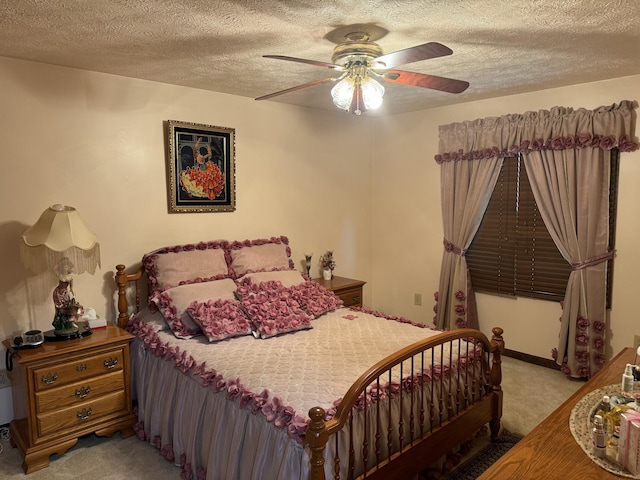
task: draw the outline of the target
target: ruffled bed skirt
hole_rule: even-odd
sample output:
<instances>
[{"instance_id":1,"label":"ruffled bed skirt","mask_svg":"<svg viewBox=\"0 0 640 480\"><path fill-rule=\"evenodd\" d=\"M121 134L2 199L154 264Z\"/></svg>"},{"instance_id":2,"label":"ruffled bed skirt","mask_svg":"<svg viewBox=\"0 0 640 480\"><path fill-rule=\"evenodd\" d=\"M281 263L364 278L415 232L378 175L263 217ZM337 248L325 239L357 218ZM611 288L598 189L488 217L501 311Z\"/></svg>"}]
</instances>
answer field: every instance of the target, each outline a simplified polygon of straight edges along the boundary
<instances>
[{"instance_id":1,"label":"ruffled bed skirt","mask_svg":"<svg viewBox=\"0 0 640 480\"><path fill-rule=\"evenodd\" d=\"M224 392L215 393L209 388L203 387L201 378L183 374L173 364L151 354L137 338L131 347L133 393L138 406L139 436L156 446L164 457L181 467L186 478L193 478L229 480L262 480L267 478L277 480L307 480L309 476L309 457L303 446L289 437L285 429L279 429L268 423L264 416L252 414L250 410L239 408L239 400L229 401Z\"/></svg>"}]
</instances>

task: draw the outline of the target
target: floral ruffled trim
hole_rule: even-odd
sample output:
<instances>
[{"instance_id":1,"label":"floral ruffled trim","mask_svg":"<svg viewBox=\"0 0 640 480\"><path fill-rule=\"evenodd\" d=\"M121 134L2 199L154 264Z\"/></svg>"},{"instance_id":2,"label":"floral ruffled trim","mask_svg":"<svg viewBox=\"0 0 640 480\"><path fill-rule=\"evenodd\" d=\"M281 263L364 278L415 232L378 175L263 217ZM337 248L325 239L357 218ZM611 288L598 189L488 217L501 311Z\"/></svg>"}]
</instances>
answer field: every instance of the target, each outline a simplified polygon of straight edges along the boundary
<instances>
[{"instance_id":1,"label":"floral ruffled trim","mask_svg":"<svg viewBox=\"0 0 640 480\"><path fill-rule=\"evenodd\" d=\"M459 357L457 362L450 365L445 365L437 364L429 366L422 371L410 376L404 378L400 384L396 382L388 382L379 386L375 385L371 386L364 392L360 394L353 407L358 410L363 410L374 403L388 398L393 399L405 394L422 389L427 386L433 381L438 381L443 378L452 378L457 372L473 364L480 364L483 357L483 349L481 345L475 345L472 349ZM334 406L326 411L325 420L326 421L334 417L338 407L342 401L342 397L334 402Z\"/></svg>"},{"instance_id":2,"label":"floral ruffled trim","mask_svg":"<svg viewBox=\"0 0 640 480\"><path fill-rule=\"evenodd\" d=\"M387 314L380 312L364 307L348 307L354 311L360 311L377 317L395 321L402 323L409 324L421 328L426 328L431 330L438 331L424 324L415 322L405 318Z\"/></svg>"},{"instance_id":3,"label":"floral ruffled trim","mask_svg":"<svg viewBox=\"0 0 640 480\"><path fill-rule=\"evenodd\" d=\"M162 314L164 317L170 329L178 338L189 339L201 335L201 331L195 323L189 325L183 321L183 319L178 316L178 311L171 297L167 294L163 292L156 296L153 303Z\"/></svg>"},{"instance_id":4,"label":"floral ruffled trim","mask_svg":"<svg viewBox=\"0 0 640 480\"><path fill-rule=\"evenodd\" d=\"M146 441L152 444L159 452L161 456L171 463L175 462L175 456L172 443L162 446L162 440L159 435L155 436L152 441L145 431L143 421L140 421L132 426L137 438L142 441ZM186 480L194 480L193 472L191 464L186 461L186 454L180 455L181 479ZM199 467L196 472L196 480L206 480L206 469L202 467Z\"/></svg>"},{"instance_id":5,"label":"floral ruffled trim","mask_svg":"<svg viewBox=\"0 0 640 480\"><path fill-rule=\"evenodd\" d=\"M306 418L295 412L292 407L285 405L279 397L269 398L269 393L266 389L259 393L253 393L242 385L240 378L227 380L214 369L207 369L204 362L198 365L193 357L186 352L161 341L153 327L133 318L126 327L127 331L137 336L154 355L167 361L173 361L176 368L186 375L200 376L205 387L211 387L214 392L226 392L226 398L232 401L239 399L239 407L251 410L252 414L261 414L278 428L286 428L290 437L301 444L305 444L305 436L308 425ZM483 357L482 345L478 345L465 354L459 356L458 362L452 365L435 365L404 379L402 383L402 391L409 392L427 385L433 379L440 379L443 375L448 378L459 369L475 362L479 363ZM400 385L395 382L390 382L377 388L373 386L360 396L355 407L361 409L379 399L397 397L400 391ZM354 308L359 311L428 329L425 325L415 323L400 317L386 315L366 309ZM326 411L325 420L332 419L343 398L334 401L334 406Z\"/></svg>"},{"instance_id":6,"label":"floral ruffled trim","mask_svg":"<svg viewBox=\"0 0 640 480\"><path fill-rule=\"evenodd\" d=\"M466 160L474 160L494 158L503 158L520 154L527 155L534 151L592 148L600 148L604 150L610 150L616 147L622 152L632 152L639 148L638 143L623 135L618 138L614 135L601 135L584 132L576 135L557 136L547 139L539 138L523 141L518 145L514 145L508 149L501 149L496 146L479 150L466 152L461 149L454 152L447 152L435 155L435 161L439 164L444 162Z\"/></svg>"},{"instance_id":7,"label":"floral ruffled trim","mask_svg":"<svg viewBox=\"0 0 640 480\"><path fill-rule=\"evenodd\" d=\"M243 386L239 378L227 380L214 369L207 369L205 363L198 364L192 356L178 347L170 346L168 342L162 342L152 327L134 318L127 326L127 331L137 336L154 355L166 361L174 362L176 368L186 375L192 375L201 377L204 387L209 387L215 392L226 392L226 398L232 401L239 399L239 408L250 409L253 414L263 414L267 420L279 428L286 428L290 437L303 444L307 425L306 419L295 412L292 407L283 404L282 400L278 397L269 398L269 393L266 389L257 394L250 391Z\"/></svg>"}]
</instances>

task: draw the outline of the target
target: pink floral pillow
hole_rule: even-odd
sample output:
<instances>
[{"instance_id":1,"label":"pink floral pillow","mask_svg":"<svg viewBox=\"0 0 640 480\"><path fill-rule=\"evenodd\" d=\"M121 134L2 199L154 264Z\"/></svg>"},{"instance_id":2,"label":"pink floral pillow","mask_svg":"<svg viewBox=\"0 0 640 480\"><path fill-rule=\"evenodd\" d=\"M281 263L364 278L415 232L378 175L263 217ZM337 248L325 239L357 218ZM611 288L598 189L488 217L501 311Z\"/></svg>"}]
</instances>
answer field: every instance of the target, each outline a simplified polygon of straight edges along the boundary
<instances>
[{"instance_id":1,"label":"pink floral pillow","mask_svg":"<svg viewBox=\"0 0 640 480\"><path fill-rule=\"evenodd\" d=\"M194 302L205 302L209 300L235 300L236 283L230 279L223 279L214 281L184 285L168 289L155 296L152 300L164 317L171 330L177 338L187 339L202 334L201 330L188 313L187 308Z\"/></svg>"},{"instance_id":2,"label":"pink floral pillow","mask_svg":"<svg viewBox=\"0 0 640 480\"><path fill-rule=\"evenodd\" d=\"M267 338L286 333L312 328L310 316L305 313L291 294L279 281L267 281L257 284L252 282L250 278L246 278L239 282L236 293L254 326L254 335L258 338Z\"/></svg>"},{"instance_id":3,"label":"pink floral pillow","mask_svg":"<svg viewBox=\"0 0 640 480\"><path fill-rule=\"evenodd\" d=\"M188 313L209 341L213 342L244 335L248 335L252 333L252 326L250 321L238 300L224 300L220 299L214 300L209 299L205 302L192 302L187 309Z\"/></svg>"},{"instance_id":4,"label":"pink floral pillow","mask_svg":"<svg viewBox=\"0 0 640 480\"><path fill-rule=\"evenodd\" d=\"M288 270L286 271L279 271L250 273L245 275L243 279L251 278L251 283L258 284L268 281L278 281L285 287L303 310L314 319L343 305L343 301L331 291L325 288L317 282L310 280L305 280L301 273L296 270Z\"/></svg>"},{"instance_id":5,"label":"pink floral pillow","mask_svg":"<svg viewBox=\"0 0 640 480\"><path fill-rule=\"evenodd\" d=\"M309 280L300 284L291 286L289 289L293 298L297 301L301 308L307 312L312 318L316 318L345 304L338 296L318 283L312 280Z\"/></svg>"}]
</instances>

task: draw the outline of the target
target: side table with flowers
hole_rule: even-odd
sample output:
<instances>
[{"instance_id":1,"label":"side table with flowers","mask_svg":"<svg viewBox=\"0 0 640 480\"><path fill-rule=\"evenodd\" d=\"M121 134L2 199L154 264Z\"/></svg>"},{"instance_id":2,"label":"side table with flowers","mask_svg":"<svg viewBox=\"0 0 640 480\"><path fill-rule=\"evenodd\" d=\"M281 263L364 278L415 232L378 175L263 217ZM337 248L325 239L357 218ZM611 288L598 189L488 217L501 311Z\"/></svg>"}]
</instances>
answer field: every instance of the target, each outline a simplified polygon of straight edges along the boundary
<instances>
[{"instance_id":1,"label":"side table with flowers","mask_svg":"<svg viewBox=\"0 0 640 480\"><path fill-rule=\"evenodd\" d=\"M332 276L334 277L328 280L321 278L314 278L313 280L332 292L342 300L345 307L363 307L363 287L366 283L365 281L337 276Z\"/></svg>"}]
</instances>

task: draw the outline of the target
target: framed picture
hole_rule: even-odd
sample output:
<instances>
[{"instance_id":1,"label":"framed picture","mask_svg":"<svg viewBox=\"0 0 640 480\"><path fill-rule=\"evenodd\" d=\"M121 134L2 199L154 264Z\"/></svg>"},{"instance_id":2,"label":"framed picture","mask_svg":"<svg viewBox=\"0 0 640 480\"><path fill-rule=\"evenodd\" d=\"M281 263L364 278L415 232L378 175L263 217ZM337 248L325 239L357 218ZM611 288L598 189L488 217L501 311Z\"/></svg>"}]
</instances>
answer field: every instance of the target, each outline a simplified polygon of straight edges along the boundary
<instances>
[{"instance_id":1,"label":"framed picture","mask_svg":"<svg viewBox=\"0 0 640 480\"><path fill-rule=\"evenodd\" d=\"M170 120L168 120L168 157L167 161L169 213L224 212L235 211L235 129Z\"/></svg>"}]
</instances>

